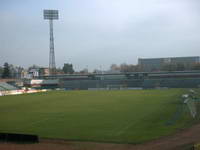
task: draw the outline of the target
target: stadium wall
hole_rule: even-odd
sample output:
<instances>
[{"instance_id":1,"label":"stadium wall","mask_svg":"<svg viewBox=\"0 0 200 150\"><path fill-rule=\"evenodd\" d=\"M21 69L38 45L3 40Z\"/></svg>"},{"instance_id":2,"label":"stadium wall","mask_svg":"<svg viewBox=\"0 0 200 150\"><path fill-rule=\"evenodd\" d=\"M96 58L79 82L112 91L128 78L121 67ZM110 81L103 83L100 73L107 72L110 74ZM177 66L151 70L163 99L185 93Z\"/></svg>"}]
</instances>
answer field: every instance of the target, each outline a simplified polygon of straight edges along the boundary
<instances>
[{"instance_id":1,"label":"stadium wall","mask_svg":"<svg viewBox=\"0 0 200 150\"><path fill-rule=\"evenodd\" d=\"M196 79L190 78L189 80L188 78L184 79L174 79L168 78L170 79L139 79L121 80L85 80L67 81L61 81L60 88L71 89L77 89L86 90L90 88L106 88L110 85L117 85L126 88L145 88L143 89L150 88L164 87L171 88L196 88L200 87L200 78Z\"/></svg>"}]
</instances>

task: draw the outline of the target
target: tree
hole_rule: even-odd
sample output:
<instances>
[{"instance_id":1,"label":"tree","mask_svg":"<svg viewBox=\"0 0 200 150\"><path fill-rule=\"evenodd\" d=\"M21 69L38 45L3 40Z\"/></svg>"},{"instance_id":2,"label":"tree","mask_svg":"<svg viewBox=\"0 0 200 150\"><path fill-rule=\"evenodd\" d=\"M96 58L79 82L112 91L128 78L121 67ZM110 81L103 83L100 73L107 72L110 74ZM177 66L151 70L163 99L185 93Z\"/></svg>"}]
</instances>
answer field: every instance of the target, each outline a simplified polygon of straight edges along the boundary
<instances>
[{"instance_id":1,"label":"tree","mask_svg":"<svg viewBox=\"0 0 200 150\"><path fill-rule=\"evenodd\" d=\"M23 67L19 66L15 66L14 68L13 77L16 78L21 78L21 75L24 69Z\"/></svg>"},{"instance_id":2,"label":"tree","mask_svg":"<svg viewBox=\"0 0 200 150\"><path fill-rule=\"evenodd\" d=\"M18 67L13 66L15 65L9 64L10 77L12 78L16 78L17 76L17 71L18 73L17 68Z\"/></svg>"},{"instance_id":3,"label":"tree","mask_svg":"<svg viewBox=\"0 0 200 150\"><path fill-rule=\"evenodd\" d=\"M0 78L2 76L3 72L3 67L0 66Z\"/></svg>"},{"instance_id":4,"label":"tree","mask_svg":"<svg viewBox=\"0 0 200 150\"><path fill-rule=\"evenodd\" d=\"M81 69L80 74L88 74L89 72L87 68L86 68L82 70Z\"/></svg>"},{"instance_id":5,"label":"tree","mask_svg":"<svg viewBox=\"0 0 200 150\"><path fill-rule=\"evenodd\" d=\"M59 75L64 74L64 72L62 68L56 68L56 72L58 76Z\"/></svg>"},{"instance_id":6,"label":"tree","mask_svg":"<svg viewBox=\"0 0 200 150\"><path fill-rule=\"evenodd\" d=\"M110 66L110 70L113 71L119 71L120 69L120 67L115 64L113 64Z\"/></svg>"},{"instance_id":7,"label":"tree","mask_svg":"<svg viewBox=\"0 0 200 150\"><path fill-rule=\"evenodd\" d=\"M96 69L94 69L93 73L96 74L100 74L102 72L100 70Z\"/></svg>"},{"instance_id":8,"label":"tree","mask_svg":"<svg viewBox=\"0 0 200 150\"><path fill-rule=\"evenodd\" d=\"M125 73L126 72L130 72L129 67L130 66L125 63L124 63L120 65L120 71Z\"/></svg>"},{"instance_id":9,"label":"tree","mask_svg":"<svg viewBox=\"0 0 200 150\"><path fill-rule=\"evenodd\" d=\"M27 69L29 70L34 69L38 69L38 71L40 67L34 64L34 65L31 66Z\"/></svg>"},{"instance_id":10,"label":"tree","mask_svg":"<svg viewBox=\"0 0 200 150\"><path fill-rule=\"evenodd\" d=\"M8 62L4 63L3 74L2 73L2 78L9 78L10 76L10 68L8 63L6 63Z\"/></svg>"},{"instance_id":11,"label":"tree","mask_svg":"<svg viewBox=\"0 0 200 150\"><path fill-rule=\"evenodd\" d=\"M74 72L73 65L71 64L65 63L62 69L64 73L69 74L73 74Z\"/></svg>"},{"instance_id":12,"label":"tree","mask_svg":"<svg viewBox=\"0 0 200 150\"><path fill-rule=\"evenodd\" d=\"M123 63L119 65L119 66L115 64L113 64L110 66L110 70L113 71L119 71L123 73L132 72L137 72L142 71L141 67L139 65L135 65Z\"/></svg>"},{"instance_id":13,"label":"tree","mask_svg":"<svg viewBox=\"0 0 200 150\"><path fill-rule=\"evenodd\" d=\"M126 73L127 72L138 72L140 68L139 67L138 65L135 65L123 63L123 64L120 65L120 72Z\"/></svg>"}]
</instances>

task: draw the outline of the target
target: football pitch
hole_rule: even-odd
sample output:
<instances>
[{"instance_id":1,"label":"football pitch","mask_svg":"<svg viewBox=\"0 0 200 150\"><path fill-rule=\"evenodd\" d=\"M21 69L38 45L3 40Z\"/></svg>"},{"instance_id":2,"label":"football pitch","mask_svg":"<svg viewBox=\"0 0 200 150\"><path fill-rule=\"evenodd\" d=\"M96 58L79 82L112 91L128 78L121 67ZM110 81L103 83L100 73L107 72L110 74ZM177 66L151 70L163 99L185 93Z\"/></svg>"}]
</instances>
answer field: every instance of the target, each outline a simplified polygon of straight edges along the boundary
<instances>
[{"instance_id":1,"label":"football pitch","mask_svg":"<svg viewBox=\"0 0 200 150\"><path fill-rule=\"evenodd\" d=\"M172 124L168 124L169 121L173 119L176 113L182 106L181 95L187 92L185 89L167 89L165 90L140 90L108 91L54 91L43 93L29 94L13 96L8 96L0 97L0 132L36 134L43 138L50 138L71 140L84 141L110 142L127 143L139 143L157 138L174 133L177 129L186 127L190 124L191 118L189 112L185 111L180 114L173 122Z\"/></svg>"}]
</instances>

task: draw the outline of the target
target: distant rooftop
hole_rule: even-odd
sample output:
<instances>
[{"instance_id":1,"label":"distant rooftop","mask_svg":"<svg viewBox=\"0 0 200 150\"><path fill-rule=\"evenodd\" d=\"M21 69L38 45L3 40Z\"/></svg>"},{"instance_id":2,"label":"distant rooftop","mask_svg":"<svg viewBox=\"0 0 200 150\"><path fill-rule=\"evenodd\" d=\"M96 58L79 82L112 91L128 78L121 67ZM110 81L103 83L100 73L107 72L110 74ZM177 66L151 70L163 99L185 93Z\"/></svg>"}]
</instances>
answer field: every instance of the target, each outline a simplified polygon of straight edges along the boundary
<instances>
[{"instance_id":1,"label":"distant rooftop","mask_svg":"<svg viewBox=\"0 0 200 150\"><path fill-rule=\"evenodd\" d=\"M137 58L140 59L166 59L179 58L200 58L200 56L185 56L183 57L162 57L158 58L160 57L156 58Z\"/></svg>"}]
</instances>

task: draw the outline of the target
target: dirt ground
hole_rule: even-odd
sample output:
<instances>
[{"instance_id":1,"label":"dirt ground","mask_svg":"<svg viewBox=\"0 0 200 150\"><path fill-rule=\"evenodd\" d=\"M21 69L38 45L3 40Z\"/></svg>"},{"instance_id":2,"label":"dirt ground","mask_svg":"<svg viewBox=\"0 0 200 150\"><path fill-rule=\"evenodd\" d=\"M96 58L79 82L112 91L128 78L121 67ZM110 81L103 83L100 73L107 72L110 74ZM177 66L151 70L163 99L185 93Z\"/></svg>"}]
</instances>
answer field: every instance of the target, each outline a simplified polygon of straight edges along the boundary
<instances>
[{"instance_id":1,"label":"dirt ground","mask_svg":"<svg viewBox=\"0 0 200 150\"><path fill-rule=\"evenodd\" d=\"M4 143L0 143L0 150L187 150L186 147L195 143L199 143L200 141L200 124L197 124L190 128L179 131L175 134L170 136L161 138L157 140L152 141L142 144L135 145L129 144L118 144L104 143L84 142L71 142L63 140L56 140L42 139L41 138L40 143L34 144L22 144Z\"/></svg>"}]
</instances>

